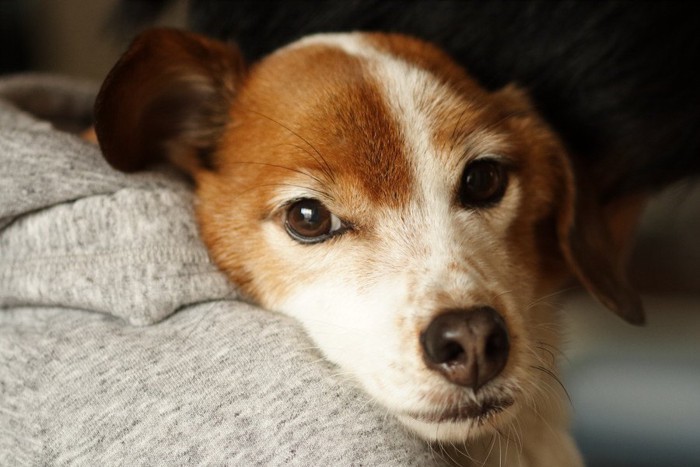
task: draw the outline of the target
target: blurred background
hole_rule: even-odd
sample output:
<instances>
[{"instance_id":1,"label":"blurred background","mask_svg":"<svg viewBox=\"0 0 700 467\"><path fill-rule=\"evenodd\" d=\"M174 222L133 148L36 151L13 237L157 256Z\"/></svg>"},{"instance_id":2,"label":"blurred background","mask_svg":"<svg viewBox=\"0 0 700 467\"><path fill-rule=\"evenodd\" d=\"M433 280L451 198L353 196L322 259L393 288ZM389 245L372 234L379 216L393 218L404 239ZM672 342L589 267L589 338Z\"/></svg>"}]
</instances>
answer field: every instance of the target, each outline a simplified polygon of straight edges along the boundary
<instances>
[{"instance_id":1,"label":"blurred background","mask_svg":"<svg viewBox=\"0 0 700 467\"><path fill-rule=\"evenodd\" d=\"M700 183L675 186L652 203L645 215L631 263L631 275L643 292L649 322L645 328L632 327L603 309L582 293L573 293L565 299L564 315L566 340L561 359L564 369L563 379L571 400L574 416L574 431L589 465L595 467L700 466ZM128 42L128 33L108 27L116 0L0 0L0 72L42 71L101 81ZM186 23L186 5L177 1L156 23L161 25L182 26Z\"/></svg>"},{"instance_id":2,"label":"blurred background","mask_svg":"<svg viewBox=\"0 0 700 467\"><path fill-rule=\"evenodd\" d=\"M635 327L623 322L582 293L575 293L567 300L563 311L566 336L562 359L565 385L572 400L574 432L589 465L603 467L700 466L700 183L678 185L657 197L646 210L631 259L630 271L633 281L642 292L647 315L646 327Z\"/></svg>"},{"instance_id":3,"label":"blurred background","mask_svg":"<svg viewBox=\"0 0 700 467\"><path fill-rule=\"evenodd\" d=\"M116 0L0 0L0 72L35 71L53 72L101 81L127 45L132 31L119 30L114 20ZM154 24L180 27L186 24L186 3L174 2Z\"/></svg>"}]
</instances>

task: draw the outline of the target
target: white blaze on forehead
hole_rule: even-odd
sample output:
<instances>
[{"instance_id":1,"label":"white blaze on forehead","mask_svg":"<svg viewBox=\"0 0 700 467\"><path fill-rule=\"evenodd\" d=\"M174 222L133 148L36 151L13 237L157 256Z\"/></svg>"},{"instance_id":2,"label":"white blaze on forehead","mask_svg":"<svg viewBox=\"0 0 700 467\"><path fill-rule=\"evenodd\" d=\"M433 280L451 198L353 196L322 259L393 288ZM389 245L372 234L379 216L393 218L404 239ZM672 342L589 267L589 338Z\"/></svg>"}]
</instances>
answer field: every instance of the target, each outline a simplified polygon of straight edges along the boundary
<instances>
[{"instance_id":1,"label":"white blaze on forehead","mask_svg":"<svg viewBox=\"0 0 700 467\"><path fill-rule=\"evenodd\" d=\"M350 55L364 57L379 56L377 51L367 43L362 33L323 33L306 36L278 50L276 53L308 46L320 45L332 47L340 49Z\"/></svg>"}]
</instances>

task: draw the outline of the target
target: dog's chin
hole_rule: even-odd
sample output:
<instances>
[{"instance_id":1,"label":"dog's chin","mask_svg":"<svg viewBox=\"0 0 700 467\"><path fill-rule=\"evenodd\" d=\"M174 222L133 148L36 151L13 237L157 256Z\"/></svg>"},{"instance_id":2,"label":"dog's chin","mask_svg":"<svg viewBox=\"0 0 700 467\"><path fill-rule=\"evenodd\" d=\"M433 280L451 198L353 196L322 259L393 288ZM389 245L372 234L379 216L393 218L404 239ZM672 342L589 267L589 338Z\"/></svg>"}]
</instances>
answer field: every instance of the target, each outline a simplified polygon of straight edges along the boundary
<instances>
[{"instance_id":1,"label":"dog's chin","mask_svg":"<svg viewBox=\"0 0 700 467\"><path fill-rule=\"evenodd\" d=\"M503 423L504 419L509 418L514 410L514 399L509 396L497 399L489 399L479 402L468 402L451 407L443 407L428 411L400 413L396 415L403 424L423 438L429 441L452 442L462 442L492 431Z\"/></svg>"}]
</instances>

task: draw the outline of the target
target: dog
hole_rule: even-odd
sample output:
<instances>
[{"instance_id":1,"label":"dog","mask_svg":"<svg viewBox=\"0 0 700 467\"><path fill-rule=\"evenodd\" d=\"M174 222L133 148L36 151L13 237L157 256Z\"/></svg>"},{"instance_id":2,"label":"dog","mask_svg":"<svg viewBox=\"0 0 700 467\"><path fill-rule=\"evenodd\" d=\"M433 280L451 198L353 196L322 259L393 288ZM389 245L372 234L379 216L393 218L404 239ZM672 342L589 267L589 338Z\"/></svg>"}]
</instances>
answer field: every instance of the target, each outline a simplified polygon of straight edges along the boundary
<instances>
[{"instance_id":1,"label":"dog","mask_svg":"<svg viewBox=\"0 0 700 467\"><path fill-rule=\"evenodd\" d=\"M559 345L557 311L546 298L561 289L572 271L592 294L630 323L644 320L640 300L613 259L616 243L603 214L577 196L577 176L564 143L538 113L526 93L511 84L495 92L484 89L441 50L424 41L400 34L358 33L311 35L284 47L248 68L236 46L191 33L168 29L152 29L139 36L109 74L100 91L95 106L95 130L105 158L114 168L130 172L167 159L194 178L197 197L196 211L202 237L216 263L252 302L297 318L327 358L349 372L370 395L424 439L445 443L464 443L468 457L476 462L533 465L582 465L582 461L567 428L567 409L551 355ZM519 445L489 458L496 433Z\"/></svg>"}]
</instances>

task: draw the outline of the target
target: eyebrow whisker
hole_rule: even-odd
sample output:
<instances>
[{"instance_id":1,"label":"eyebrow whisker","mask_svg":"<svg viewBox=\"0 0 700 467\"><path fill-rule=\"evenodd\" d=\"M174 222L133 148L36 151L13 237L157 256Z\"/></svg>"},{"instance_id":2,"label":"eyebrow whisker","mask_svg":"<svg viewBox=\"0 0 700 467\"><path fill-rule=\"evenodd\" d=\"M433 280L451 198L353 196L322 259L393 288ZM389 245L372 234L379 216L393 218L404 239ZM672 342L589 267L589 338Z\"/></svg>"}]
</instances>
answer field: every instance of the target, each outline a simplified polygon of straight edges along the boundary
<instances>
[{"instance_id":1,"label":"eyebrow whisker","mask_svg":"<svg viewBox=\"0 0 700 467\"><path fill-rule=\"evenodd\" d=\"M262 162L256 161L234 161L235 164L244 164L259 165L273 168L277 168L286 170L306 176L317 182L323 186L323 181L317 177L309 173L299 169L292 168L287 166Z\"/></svg>"},{"instance_id":2,"label":"eyebrow whisker","mask_svg":"<svg viewBox=\"0 0 700 467\"><path fill-rule=\"evenodd\" d=\"M302 141L314 151L315 155L310 152L304 151L308 154L317 162L323 171L329 178L333 182L335 182L335 178L332 169L326 159L316 147L309 141L298 133L282 123L258 111L250 109L246 109L245 111L255 114L281 127Z\"/></svg>"}]
</instances>

